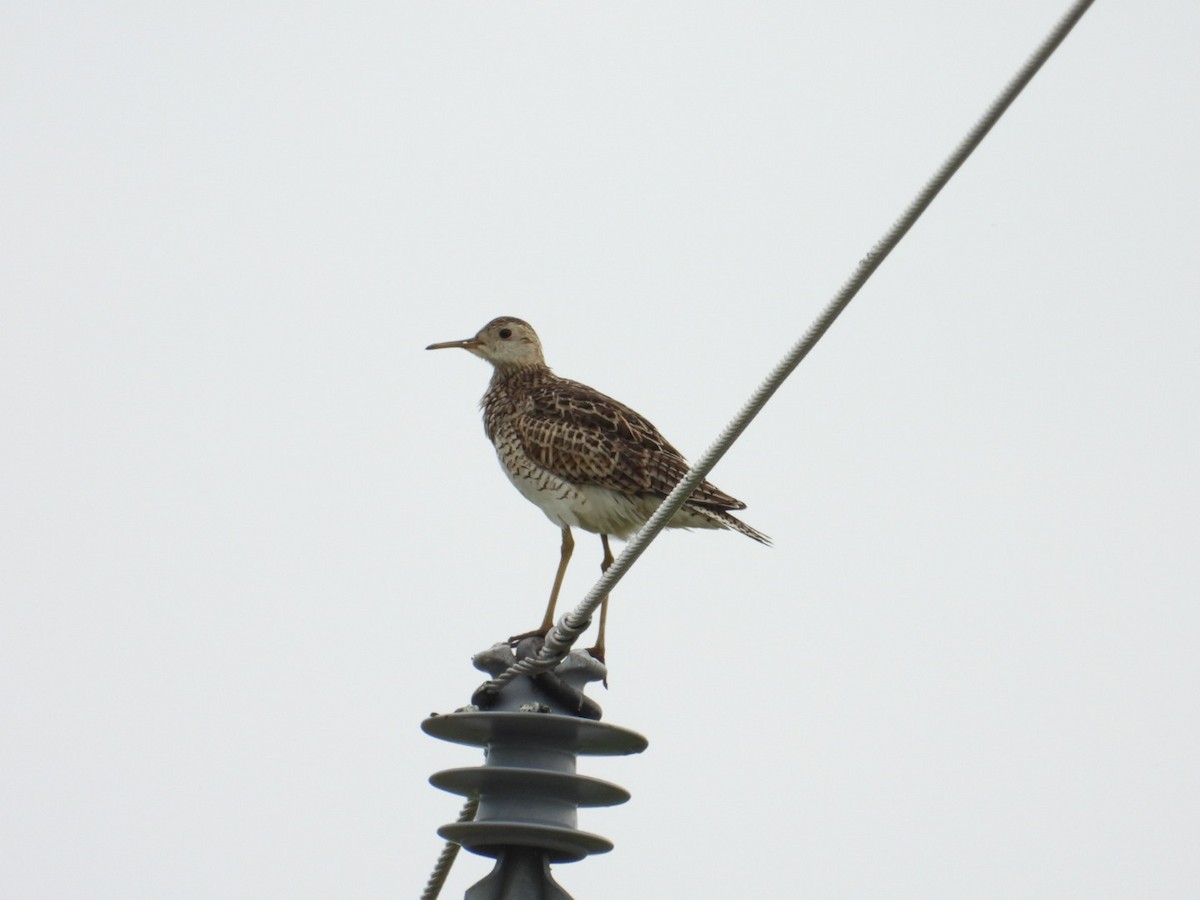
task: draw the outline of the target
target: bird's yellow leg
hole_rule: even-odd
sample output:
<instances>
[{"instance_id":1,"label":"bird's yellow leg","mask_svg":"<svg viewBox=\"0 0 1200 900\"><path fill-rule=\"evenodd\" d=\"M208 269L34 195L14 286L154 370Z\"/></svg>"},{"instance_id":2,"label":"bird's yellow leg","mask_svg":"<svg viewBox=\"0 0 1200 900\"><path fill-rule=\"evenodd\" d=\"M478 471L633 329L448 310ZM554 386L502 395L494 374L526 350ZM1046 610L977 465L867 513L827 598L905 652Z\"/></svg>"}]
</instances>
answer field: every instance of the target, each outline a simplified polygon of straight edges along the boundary
<instances>
[{"instance_id":1,"label":"bird's yellow leg","mask_svg":"<svg viewBox=\"0 0 1200 900\"><path fill-rule=\"evenodd\" d=\"M566 569L574 549L574 542L570 527L564 526L562 530L562 541L560 555L560 561L553 584L551 593L541 627L542 633L546 635L552 627L554 622L553 618L559 593L564 579Z\"/></svg>"},{"instance_id":2,"label":"bird's yellow leg","mask_svg":"<svg viewBox=\"0 0 1200 900\"><path fill-rule=\"evenodd\" d=\"M569 527L563 526L562 531L562 540L560 561L553 584L551 593L543 620L538 629L511 637L510 641L515 642L528 637L536 636L545 637L554 625L554 614L560 590L563 582L566 569L574 548L574 541Z\"/></svg>"},{"instance_id":3,"label":"bird's yellow leg","mask_svg":"<svg viewBox=\"0 0 1200 900\"><path fill-rule=\"evenodd\" d=\"M602 600L597 640L594 646L588 650L589 654L602 663L605 661L605 634L609 599L607 595ZM608 535L600 534L604 551L604 557L601 564L602 573L606 572L613 562L614 558L609 545Z\"/></svg>"}]
</instances>

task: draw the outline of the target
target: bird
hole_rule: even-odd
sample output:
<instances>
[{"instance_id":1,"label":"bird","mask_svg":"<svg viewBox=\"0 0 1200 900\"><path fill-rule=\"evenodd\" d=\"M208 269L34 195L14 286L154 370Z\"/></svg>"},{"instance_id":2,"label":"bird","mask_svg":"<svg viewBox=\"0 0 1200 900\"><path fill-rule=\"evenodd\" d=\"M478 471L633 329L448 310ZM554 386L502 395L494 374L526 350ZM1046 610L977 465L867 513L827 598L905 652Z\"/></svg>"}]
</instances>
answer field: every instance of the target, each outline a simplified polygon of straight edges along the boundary
<instances>
[{"instance_id":1,"label":"bird","mask_svg":"<svg viewBox=\"0 0 1200 900\"><path fill-rule=\"evenodd\" d=\"M503 315L490 321L472 338L430 344L426 350L461 348L493 365L492 377L481 401L485 433L495 448L501 467L517 490L561 529L560 559L543 619L538 628L509 640L550 633L557 601L574 547L572 527L600 535L603 550L602 573L614 562L608 537L627 539L644 524L689 469L688 463L651 422L631 408L589 386L555 375L545 362L542 345L534 329L523 319ZM733 530L769 546L771 538L730 514L747 505L704 480L666 527ZM604 662L608 598L603 599L596 643L589 651L594 658Z\"/></svg>"}]
</instances>

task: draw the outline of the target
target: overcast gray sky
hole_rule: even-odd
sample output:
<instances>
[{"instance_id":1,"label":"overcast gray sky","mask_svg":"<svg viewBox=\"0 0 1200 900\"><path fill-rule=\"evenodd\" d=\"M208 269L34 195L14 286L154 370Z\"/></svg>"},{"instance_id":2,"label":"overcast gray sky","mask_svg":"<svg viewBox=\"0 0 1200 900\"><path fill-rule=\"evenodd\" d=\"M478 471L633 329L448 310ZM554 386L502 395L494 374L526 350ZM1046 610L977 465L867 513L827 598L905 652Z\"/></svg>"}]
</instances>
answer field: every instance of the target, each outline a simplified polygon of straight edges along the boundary
<instances>
[{"instance_id":1,"label":"overcast gray sky","mask_svg":"<svg viewBox=\"0 0 1200 900\"><path fill-rule=\"evenodd\" d=\"M426 343L469 336L496 314L520 315L538 328L551 366L634 405L690 456L698 456L1067 6L1057 1L846 3L8 3L0 30L1 298L0 592L0 895L16 898L386 898L418 894L460 801L426 784L433 770L480 762L479 753L424 737L420 719L464 704L480 680L470 654L538 621L558 556L558 533L502 476L478 420L488 367L464 353L425 353ZM1138 4L1100 1L917 227L713 474L715 484L750 503L743 518L776 539L770 550L732 533L666 533L631 571L613 598L605 718L650 738L643 756L580 765L633 791L628 806L583 812L581 826L615 840L615 852L555 870L575 897L1184 897L1200 895L1200 582L1197 408L1200 263L1200 6L1191 0ZM599 540L581 534L563 598L576 603L598 574ZM460 896L491 864L464 854L443 896Z\"/></svg>"}]
</instances>

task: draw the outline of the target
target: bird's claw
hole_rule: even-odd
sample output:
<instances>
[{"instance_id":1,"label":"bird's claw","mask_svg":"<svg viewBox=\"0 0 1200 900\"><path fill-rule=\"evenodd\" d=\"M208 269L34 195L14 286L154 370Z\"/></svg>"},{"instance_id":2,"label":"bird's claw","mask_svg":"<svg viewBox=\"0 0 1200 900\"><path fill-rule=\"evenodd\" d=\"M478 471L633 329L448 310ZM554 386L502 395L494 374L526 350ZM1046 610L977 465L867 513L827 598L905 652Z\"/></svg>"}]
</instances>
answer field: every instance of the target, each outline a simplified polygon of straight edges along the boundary
<instances>
[{"instance_id":1,"label":"bird's claw","mask_svg":"<svg viewBox=\"0 0 1200 900\"><path fill-rule=\"evenodd\" d=\"M548 634L551 628L540 628L509 637L508 642L511 646L515 646L521 641L532 637L545 638Z\"/></svg>"}]
</instances>

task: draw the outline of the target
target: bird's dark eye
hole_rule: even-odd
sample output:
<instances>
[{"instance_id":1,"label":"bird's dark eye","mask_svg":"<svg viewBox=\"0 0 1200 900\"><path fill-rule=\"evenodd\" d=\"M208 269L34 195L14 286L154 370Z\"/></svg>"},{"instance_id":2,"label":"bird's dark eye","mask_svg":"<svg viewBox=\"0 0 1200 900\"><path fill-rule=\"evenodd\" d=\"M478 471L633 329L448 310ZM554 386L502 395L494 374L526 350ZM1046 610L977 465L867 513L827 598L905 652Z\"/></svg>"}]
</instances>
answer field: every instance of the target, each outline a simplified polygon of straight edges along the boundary
<instances>
[{"instance_id":1,"label":"bird's dark eye","mask_svg":"<svg viewBox=\"0 0 1200 900\"><path fill-rule=\"evenodd\" d=\"M500 339L507 339L511 338L512 334L512 330L508 328L503 328L498 332Z\"/></svg>"}]
</instances>

